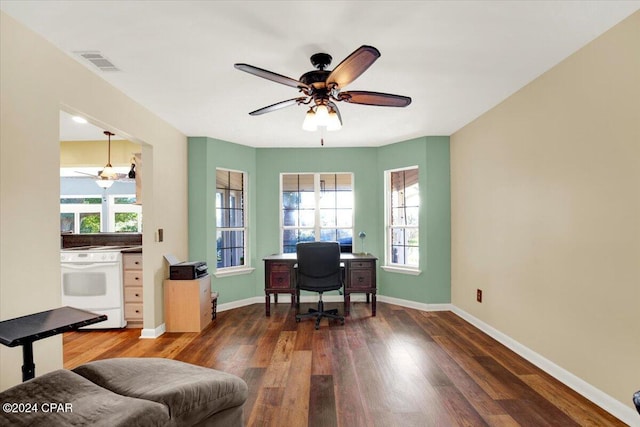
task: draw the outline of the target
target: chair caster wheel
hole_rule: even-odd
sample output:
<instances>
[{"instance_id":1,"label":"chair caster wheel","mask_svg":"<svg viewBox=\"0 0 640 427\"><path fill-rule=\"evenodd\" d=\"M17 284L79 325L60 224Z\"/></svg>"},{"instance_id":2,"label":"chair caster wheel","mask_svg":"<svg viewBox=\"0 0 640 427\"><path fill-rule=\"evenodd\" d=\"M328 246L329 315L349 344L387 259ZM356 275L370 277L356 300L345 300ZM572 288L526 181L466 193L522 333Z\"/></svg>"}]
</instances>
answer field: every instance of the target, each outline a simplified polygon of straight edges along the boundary
<instances>
[{"instance_id":1,"label":"chair caster wheel","mask_svg":"<svg viewBox=\"0 0 640 427\"><path fill-rule=\"evenodd\" d=\"M296 320L296 323L300 323L300 319L298 318L294 319Z\"/></svg>"}]
</instances>

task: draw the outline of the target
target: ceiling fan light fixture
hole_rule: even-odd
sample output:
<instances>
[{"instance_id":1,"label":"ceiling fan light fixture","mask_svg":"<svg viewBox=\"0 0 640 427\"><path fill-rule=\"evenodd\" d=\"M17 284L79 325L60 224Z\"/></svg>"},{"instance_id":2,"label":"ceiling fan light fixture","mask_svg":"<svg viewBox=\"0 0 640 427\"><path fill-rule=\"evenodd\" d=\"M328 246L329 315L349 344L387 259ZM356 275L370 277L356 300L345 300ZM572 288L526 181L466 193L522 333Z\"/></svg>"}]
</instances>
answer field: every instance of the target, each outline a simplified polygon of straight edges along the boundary
<instances>
[{"instance_id":1,"label":"ceiling fan light fixture","mask_svg":"<svg viewBox=\"0 0 640 427\"><path fill-rule=\"evenodd\" d=\"M114 181L113 180L103 179L99 179L95 181L98 186L104 189L108 189L109 188L113 185Z\"/></svg>"},{"instance_id":2,"label":"ceiling fan light fixture","mask_svg":"<svg viewBox=\"0 0 640 427\"><path fill-rule=\"evenodd\" d=\"M318 126L316 118L316 114L313 110L313 107L310 107L306 114L304 121L302 126L303 130L312 132L317 130Z\"/></svg>"},{"instance_id":3,"label":"ceiling fan light fixture","mask_svg":"<svg viewBox=\"0 0 640 427\"><path fill-rule=\"evenodd\" d=\"M328 123L329 119L329 111L327 106L323 104L321 104L316 107L316 122L318 126L321 126L326 127Z\"/></svg>"},{"instance_id":4,"label":"ceiling fan light fixture","mask_svg":"<svg viewBox=\"0 0 640 427\"><path fill-rule=\"evenodd\" d=\"M329 112L327 122L327 131L333 131L340 130L342 126L340 119L336 111L332 108Z\"/></svg>"},{"instance_id":5,"label":"ceiling fan light fixture","mask_svg":"<svg viewBox=\"0 0 640 427\"><path fill-rule=\"evenodd\" d=\"M103 170L99 172L99 176L103 179L115 179L116 175L117 174L109 162L104 168Z\"/></svg>"}]
</instances>

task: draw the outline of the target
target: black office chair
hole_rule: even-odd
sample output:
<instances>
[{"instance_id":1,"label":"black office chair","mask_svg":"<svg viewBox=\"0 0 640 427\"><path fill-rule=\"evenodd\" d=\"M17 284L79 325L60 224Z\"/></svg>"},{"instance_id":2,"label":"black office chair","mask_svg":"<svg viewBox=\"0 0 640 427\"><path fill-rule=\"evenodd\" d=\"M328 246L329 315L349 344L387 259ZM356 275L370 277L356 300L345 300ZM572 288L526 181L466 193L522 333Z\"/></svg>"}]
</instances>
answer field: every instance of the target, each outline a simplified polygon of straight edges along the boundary
<instances>
[{"instance_id":1,"label":"black office chair","mask_svg":"<svg viewBox=\"0 0 640 427\"><path fill-rule=\"evenodd\" d=\"M344 317L338 314L338 309L333 309L325 311L322 299L323 291L340 290L343 286L343 274L340 262L340 247L338 242L301 242L296 245L297 258L296 279L297 306L299 307L300 296L300 290L319 292L318 310L311 308L307 314L296 314L296 323L303 318L316 317L315 329L319 329L320 320L324 317L339 320L344 325Z\"/></svg>"},{"instance_id":2,"label":"black office chair","mask_svg":"<svg viewBox=\"0 0 640 427\"><path fill-rule=\"evenodd\" d=\"M640 412L640 391L638 391L634 393L633 397L633 401L635 405L638 412L639 414Z\"/></svg>"}]
</instances>

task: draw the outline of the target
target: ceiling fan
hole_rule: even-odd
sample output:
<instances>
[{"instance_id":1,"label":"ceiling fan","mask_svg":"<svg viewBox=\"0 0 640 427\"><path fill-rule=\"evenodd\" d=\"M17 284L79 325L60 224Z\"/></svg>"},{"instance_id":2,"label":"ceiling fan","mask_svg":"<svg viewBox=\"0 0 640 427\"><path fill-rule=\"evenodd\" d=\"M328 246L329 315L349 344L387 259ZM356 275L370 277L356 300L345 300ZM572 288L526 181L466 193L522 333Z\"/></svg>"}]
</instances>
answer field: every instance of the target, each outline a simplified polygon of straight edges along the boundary
<instances>
[{"instance_id":1,"label":"ceiling fan","mask_svg":"<svg viewBox=\"0 0 640 427\"><path fill-rule=\"evenodd\" d=\"M315 69L304 74L298 80L250 65L242 63L238 63L234 65L236 69L282 84L296 88L305 95L267 106L248 113L253 116L259 115L295 105L310 105L302 129L313 131L317 130L318 126L325 126L327 130L338 130L342 125L342 120L335 102L343 102L366 105L392 107L406 107L412 102L410 97L385 93L366 91L342 91L345 87L356 79L363 73L380 57L380 53L375 47L363 45L348 56L336 67L331 71L326 69L333 59L328 53L316 53L309 58Z\"/></svg>"},{"instance_id":2,"label":"ceiling fan","mask_svg":"<svg viewBox=\"0 0 640 427\"><path fill-rule=\"evenodd\" d=\"M98 171L97 175L77 171L77 173L90 176L96 179L96 182L100 187L105 189L110 187L114 181L121 180L125 180L129 178L135 178L135 163L132 163L130 173L117 173L112 166L110 160L111 148L110 150L111 142L111 136L116 135L108 130L103 132L108 138L108 162L102 170Z\"/></svg>"}]
</instances>

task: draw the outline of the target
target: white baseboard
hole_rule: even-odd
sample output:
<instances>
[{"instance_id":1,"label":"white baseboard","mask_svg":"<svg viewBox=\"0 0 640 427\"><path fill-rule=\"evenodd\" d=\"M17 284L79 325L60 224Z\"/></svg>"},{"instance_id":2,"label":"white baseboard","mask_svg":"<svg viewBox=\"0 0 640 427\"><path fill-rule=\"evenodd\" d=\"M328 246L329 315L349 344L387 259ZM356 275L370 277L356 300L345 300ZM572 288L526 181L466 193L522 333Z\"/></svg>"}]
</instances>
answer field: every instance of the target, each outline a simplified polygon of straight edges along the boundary
<instances>
[{"instance_id":1,"label":"white baseboard","mask_svg":"<svg viewBox=\"0 0 640 427\"><path fill-rule=\"evenodd\" d=\"M264 297L252 297L246 299L234 301L228 303L218 304L217 307L217 312L225 311L249 305L255 304L264 303Z\"/></svg>"},{"instance_id":2,"label":"white baseboard","mask_svg":"<svg viewBox=\"0 0 640 427\"><path fill-rule=\"evenodd\" d=\"M220 312L254 304L262 304L266 301L262 295L258 297L253 297L221 304L218 304L217 311ZM323 302L343 302L345 298L341 295L323 295ZM301 295L301 302L306 303L318 302L318 295ZM278 294L278 303L291 303L291 294ZM359 302L367 300L364 294L356 294L351 296L351 301ZM271 295L270 299L273 304L274 301L274 295Z\"/></svg>"},{"instance_id":3,"label":"white baseboard","mask_svg":"<svg viewBox=\"0 0 640 427\"><path fill-rule=\"evenodd\" d=\"M457 307L452 304L452 311L459 316L501 343L545 372L613 415L631 426L640 427L640 417L635 410L614 398L539 354L472 315Z\"/></svg>"},{"instance_id":4,"label":"white baseboard","mask_svg":"<svg viewBox=\"0 0 640 427\"><path fill-rule=\"evenodd\" d=\"M484 322L452 304L426 304L379 295L377 300L423 311L451 311L496 340L564 384L632 427L640 427L640 417L635 410L595 387L515 340Z\"/></svg>"},{"instance_id":5,"label":"white baseboard","mask_svg":"<svg viewBox=\"0 0 640 427\"><path fill-rule=\"evenodd\" d=\"M142 329L140 338L143 339L153 339L157 338L166 332L166 326L164 323L153 329Z\"/></svg>"},{"instance_id":6,"label":"white baseboard","mask_svg":"<svg viewBox=\"0 0 640 427\"><path fill-rule=\"evenodd\" d=\"M383 302L387 303L420 310L423 311L453 311L454 305L447 303L437 304L433 304L421 303L413 301L395 298L382 295L378 295L377 300Z\"/></svg>"}]
</instances>

